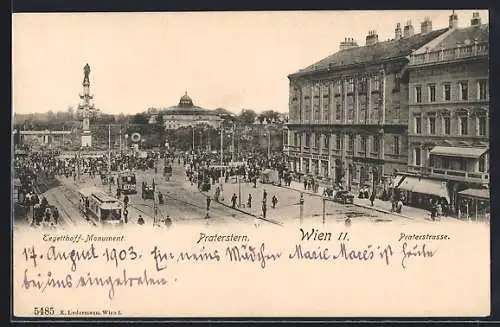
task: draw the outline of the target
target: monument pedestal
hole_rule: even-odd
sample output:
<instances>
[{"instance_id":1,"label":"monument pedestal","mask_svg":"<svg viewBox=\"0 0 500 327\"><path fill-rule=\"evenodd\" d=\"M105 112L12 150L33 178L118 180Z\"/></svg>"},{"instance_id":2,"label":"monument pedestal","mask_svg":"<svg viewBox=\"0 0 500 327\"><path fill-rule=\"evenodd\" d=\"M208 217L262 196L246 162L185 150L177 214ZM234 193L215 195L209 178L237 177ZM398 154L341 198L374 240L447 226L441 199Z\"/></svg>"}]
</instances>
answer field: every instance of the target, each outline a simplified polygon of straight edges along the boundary
<instances>
[{"instance_id":1,"label":"monument pedestal","mask_svg":"<svg viewBox=\"0 0 500 327\"><path fill-rule=\"evenodd\" d=\"M83 131L81 135L81 146L84 147L91 147L92 145L92 136L90 131Z\"/></svg>"}]
</instances>

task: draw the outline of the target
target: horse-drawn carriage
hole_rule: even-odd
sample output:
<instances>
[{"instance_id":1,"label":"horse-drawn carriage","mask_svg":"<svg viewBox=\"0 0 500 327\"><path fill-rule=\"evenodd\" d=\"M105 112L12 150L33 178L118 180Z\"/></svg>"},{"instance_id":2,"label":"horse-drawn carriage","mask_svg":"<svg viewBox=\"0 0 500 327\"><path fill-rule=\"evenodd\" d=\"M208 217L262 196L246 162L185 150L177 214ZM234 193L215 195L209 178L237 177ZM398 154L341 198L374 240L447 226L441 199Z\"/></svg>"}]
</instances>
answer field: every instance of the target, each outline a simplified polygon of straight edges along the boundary
<instances>
[{"instance_id":1,"label":"horse-drawn carriage","mask_svg":"<svg viewBox=\"0 0 500 327\"><path fill-rule=\"evenodd\" d=\"M353 204L354 200L354 195L348 191L340 188L326 187L323 195L327 197L336 202L344 204Z\"/></svg>"},{"instance_id":2,"label":"horse-drawn carriage","mask_svg":"<svg viewBox=\"0 0 500 327\"><path fill-rule=\"evenodd\" d=\"M142 187L142 199L154 199L154 187L151 185L146 184L148 183L143 182Z\"/></svg>"}]
</instances>

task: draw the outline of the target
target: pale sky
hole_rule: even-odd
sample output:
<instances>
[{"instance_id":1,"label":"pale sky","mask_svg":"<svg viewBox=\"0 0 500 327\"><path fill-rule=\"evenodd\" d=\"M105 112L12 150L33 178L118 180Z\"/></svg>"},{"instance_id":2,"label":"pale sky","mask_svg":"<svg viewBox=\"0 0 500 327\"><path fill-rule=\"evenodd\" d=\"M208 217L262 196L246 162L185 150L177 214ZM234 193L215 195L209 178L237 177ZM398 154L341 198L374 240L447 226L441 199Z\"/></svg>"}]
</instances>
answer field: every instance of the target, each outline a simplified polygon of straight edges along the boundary
<instances>
[{"instance_id":1,"label":"pale sky","mask_svg":"<svg viewBox=\"0 0 500 327\"><path fill-rule=\"evenodd\" d=\"M79 104L78 94L82 92L83 68L87 62L91 67L90 81L96 107L107 113L137 113L152 107L164 107L175 105L186 90L196 104L206 108L223 107L236 113L243 109L288 111L288 75L337 51L345 37L352 37L363 46L368 30L376 30L381 41L394 37L394 28L399 21L403 27L407 20L411 20L417 34L420 30L420 24L426 16L431 18L434 30L447 27L451 10L438 11L319 11L297 12L210 12L188 13L88 13L66 14L13 14L13 110L18 113L60 111ZM457 10L460 27L469 26L473 10ZM483 23L488 22L488 11L478 9Z\"/></svg>"}]
</instances>

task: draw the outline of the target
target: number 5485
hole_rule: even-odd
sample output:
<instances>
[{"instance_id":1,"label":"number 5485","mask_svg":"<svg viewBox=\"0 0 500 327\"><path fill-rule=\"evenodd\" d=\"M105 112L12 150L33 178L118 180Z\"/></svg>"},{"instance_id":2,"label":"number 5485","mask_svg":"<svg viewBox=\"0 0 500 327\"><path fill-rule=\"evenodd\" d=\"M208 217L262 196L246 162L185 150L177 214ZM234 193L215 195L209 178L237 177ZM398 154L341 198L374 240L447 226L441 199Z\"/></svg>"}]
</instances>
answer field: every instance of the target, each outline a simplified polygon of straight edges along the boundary
<instances>
[{"instance_id":1,"label":"number 5485","mask_svg":"<svg viewBox=\"0 0 500 327\"><path fill-rule=\"evenodd\" d=\"M55 314L55 310L54 307L34 307L34 315L39 316L48 316L53 315Z\"/></svg>"}]
</instances>

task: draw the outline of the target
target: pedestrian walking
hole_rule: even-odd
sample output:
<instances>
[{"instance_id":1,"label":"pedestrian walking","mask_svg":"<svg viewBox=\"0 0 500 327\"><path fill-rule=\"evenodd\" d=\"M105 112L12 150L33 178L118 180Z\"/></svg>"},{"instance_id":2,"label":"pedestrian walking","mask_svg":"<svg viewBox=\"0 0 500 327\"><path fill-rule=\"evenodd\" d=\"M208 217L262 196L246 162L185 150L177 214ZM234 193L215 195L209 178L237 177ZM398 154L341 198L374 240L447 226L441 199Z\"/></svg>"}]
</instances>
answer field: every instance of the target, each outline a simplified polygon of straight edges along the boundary
<instances>
[{"instance_id":1,"label":"pedestrian walking","mask_svg":"<svg viewBox=\"0 0 500 327\"><path fill-rule=\"evenodd\" d=\"M248 195L247 206L249 208L251 208L252 204L252 195L250 194Z\"/></svg>"},{"instance_id":2,"label":"pedestrian walking","mask_svg":"<svg viewBox=\"0 0 500 327\"><path fill-rule=\"evenodd\" d=\"M437 217L441 217L443 214L443 209L440 201L438 201L436 205L436 215Z\"/></svg>"},{"instance_id":3,"label":"pedestrian walking","mask_svg":"<svg viewBox=\"0 0 500 327\"><path fill-rule=\"evenodd\" d=\"M57 208L58 207L54 207L53 210L53 214L52 212L53 216L55 225L56 224L58 224L59 216L59 212Z\"/></svg>"},{"instance_id":4,"label":"pedestrian walking","mask_svg":"<svg viewBox=\"0 0 500 327\"><path fill-rule=\"evenodd\" d=\"M128 223L128 211L126 207L125 208L123 211L123 215L124 221L126 223Z\"/></svg>"},{"instance_id":5,"label":"pedestrian walking","mask_svg":"<svg viewBox=\"0 0 500 327\"><path fill-rule=\"evenodd\" d=\"M374 205L374 201L376 196L375 197L375 193L373 190L372 192L369 199L371 203L371 207L372 206Z\"/></svg>"},{"instance_id":6,"label":"pedestrian walking","mask_svg":"<svg viewBox=\"0 0 500 327\"><path fill-rule=\"evenodd\" d=\"M430 216L433 221L437 220L436 219L436 215L437 211L436 205L434 205L431 201L430 212Z\"/></svg>"},{"instance_id":7,"label":"pedestrian walking","mask_svg":"<svg viewBox=\"0 0 500 327\"><path fill-rule=\"evenodd\" d=\"M262 201L262 210L263 218L266 218L267 206L265 201Z\"/></svg>"},{"instance_id":8,"label":"pedestrian walking","mask_svg":"<svg viewBox=\"0 0 500 327\"><path fill-rule=\"evenodd\" d=\"M165 220L165 225L168 229L172 224L172 221L170 217L171 216L167 216L167 218Z\"/></svg>"},{"instance_id":9,"label":"pedestrian walking","mask_svg":"<svg viewBox=\"0 0 500 327\"><path fill-rule=\"evenodd\" d=\"M399 199L396 206L396 211L397 213L401 213L402 211L403 203L402 199Z\"/></svg>"},{"instance_id":10,"label":"pedestrian walking","mask_svg":"<svg viewBox=\"0 0 500 327\"><path fill-rule=\"evenodd\" d=\"M274 195L273 194L272 201L272 206L274 210L278 201L277 197Z\"/></svg>"},{"instance_id":11,"label":"pedestrian walking","mask_svg":"<svg viewBox=\"0 0 500 327\"><path fill-rule=\"evenodd\" d=\"M51 208L47 206L45 210L45 221L48 222L51 220L52 214Z\"/></svg>"},{"instance_id":12,"label":"pedestrian walking","mask_svg":"<svg viewBox=\"0 0 500 327\"><path fill-rule=\"evenodd\" d=\"M235 208L236 206L237 196L234 192L233 195L231 199L232 203L232 207Z\"/></svg>"},{"instance_id":13,"label":"pedestrian walking","mask_svg":"<svg viewBox=\"0 0 500 327\"><path fill-rule=\"evenodd\" d=\"M139 215L137 223L140 225L144 225L145 222L142 216L140 215Z\"/></svg>"},{"instance_id":14,"label":"pedestrian walking","mask_svg":"<svg viewBox=\"0 0 500 327\"><path fill-rule=\"evenodd\" d=\"M267 192L264 188L263 195L263 201L266 201L267 199Z\"/></svg>"},{"instance_id":15,"label":"pedestrian walking","mask_svg":"<svg viewBox=\"0 0 500 327\"><path fill-rule=\"evenodd\" d=\"M211 200L211 199L208 195L206 198L206 205L207 215L208 217L208 212L210 208Z\"/></svg>"}]
</instances>

